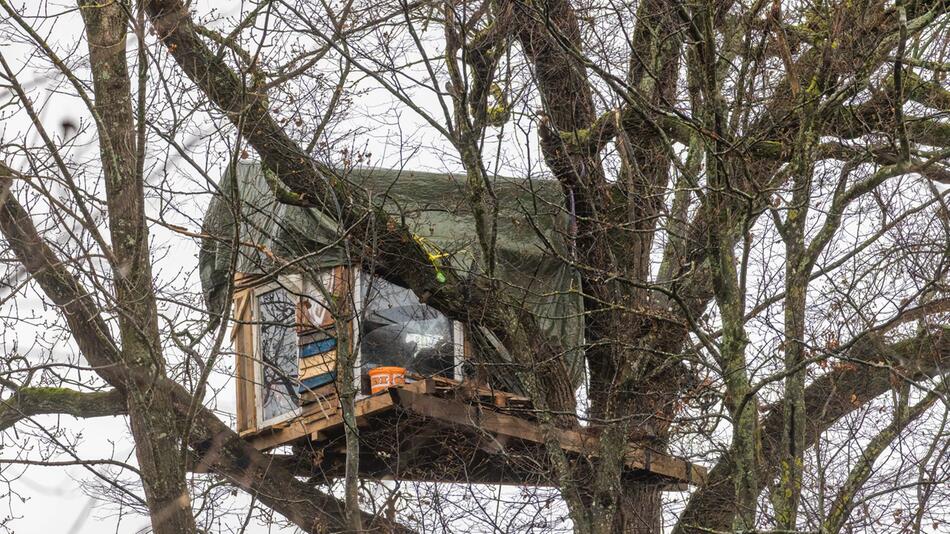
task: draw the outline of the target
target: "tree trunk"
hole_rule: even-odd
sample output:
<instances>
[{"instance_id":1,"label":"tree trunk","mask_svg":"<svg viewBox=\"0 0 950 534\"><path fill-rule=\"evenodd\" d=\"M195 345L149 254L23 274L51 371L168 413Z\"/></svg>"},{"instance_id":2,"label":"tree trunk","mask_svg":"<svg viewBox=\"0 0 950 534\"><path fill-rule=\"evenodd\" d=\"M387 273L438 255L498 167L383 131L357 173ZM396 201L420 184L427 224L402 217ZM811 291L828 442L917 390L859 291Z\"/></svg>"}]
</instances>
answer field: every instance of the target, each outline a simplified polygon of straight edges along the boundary
<instances>
[{"instance_id":1,"label":"tree trunk","mask_svg":"<svg viewBox=\"0 0 950 534\"><path fill-rule=\"evenodd\" d=\"M144 156L144 127L133 115L131 86L126 54L127 26L133 12L131 4L118 2L100 3L80 1L79 6L85 25L94 84L96 123L105 182L112 250L111 267L113 272L121 343L120 359L136 373L146 376L165 377L165 362L159 337L155 296L153 292L148 230L145 223L144 196L144 180L140 162ZM186 433L168 395L142 382L130 381L125 386L136 453L153 529L156 534L186 534L196 532L185 475L183 438ZM139 46L143 46L144 30L139 19ZM144 102L143 87L139 85L141 113ZM139 60L144 61L145 54L139 54Z\"/></svg>"},{"instance_id":2,"label":"tree trunk","mask_svg":"<svg viewBox=\"0 0 950 534\"><path fill-rule=\"evenodd\" d=\"M619 510L615 517L613 531L618 534L655 534L662 531L662 492L659 486L638 481L633 481L623 484L623 489L619 501Z\"/></svg>"}]
</instances>

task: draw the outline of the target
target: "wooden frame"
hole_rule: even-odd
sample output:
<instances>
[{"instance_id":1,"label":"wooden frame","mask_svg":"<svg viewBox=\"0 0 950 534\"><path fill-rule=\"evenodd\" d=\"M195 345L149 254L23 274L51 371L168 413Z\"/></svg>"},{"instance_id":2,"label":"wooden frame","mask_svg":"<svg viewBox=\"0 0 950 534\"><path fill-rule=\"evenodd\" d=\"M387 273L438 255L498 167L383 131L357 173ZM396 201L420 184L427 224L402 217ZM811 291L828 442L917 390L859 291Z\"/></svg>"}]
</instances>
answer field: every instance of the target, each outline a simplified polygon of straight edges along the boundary
<instances>
[{"instance_id":1,"label":"wooden frame","mask_svg":"<svg viewBox=\"0 0 950 534\"><path fill-rule=\"evenodd\" d=\"M259 352L259 297L271 291L282 288L298 295L309 295L316 285L301 274L294 273L263 281L263 277L239 272L235 277L235 283L238 288L234 293L234 327L231 334L236 354L236 394L237 430L243 434L251 434L276 425L280 426L302 414L299 409L277 417L263 420L262 389L263 364ZM317 328L348 327L352 346L356 348L355 365L358 370L354 375L357 391L361 391L362 369L362 355L359 324L362 316L364 273L357 267L350 268L340 266L332 268L334 275L332 292L341 296L349 292L348 305L352 305L357 311L345 326L334 325L332 320L323 315L319 325L311 325ZM458 321L451 321L454 350L453 379L462 380L462 366L471 351L464 324ZM301 308L296 317L299 336L304 312ZM364 398L369 395L359 392L358 398ZM313 395L307 392L306 399L313 400Z\"/></svg>"},{"instance_id":2,"label":"wooden frame","mask_svg":"<svg viewBox=\"0 0 950 534\"><path fill-rule=\"evenodd\" d=\"M245 273L237 273L234 278L236 290L233 295L233 314L234 326L231 333L236 355L235 369L236 387L236 424L238 432L243 434L252 433L271 424L276 424L291 418L296 414L264 421L261 418L262 411L260 390L262 385L258 377L262 376L262 363L257 352L259 348L258 327L259 310L257 297L272 290L283 288L297 295L307 295L315 284L305 279L303 275L296 273L280 276L278 280L260 281L263 277ZM344 267L333 268L333 292L345 290L347 286ZM324 316L321 324L312 326L325 328L332 325L332 318L328 319ZM295 319L298 328L302 323L299 309Z\"/></svg>"},{"instance_id":3,"label":"wooden frame","mask_svg":"<svg viewBox=\"0 0 950 534\"><path fill-rule=\"evenodd\" d=\"M533 417L534 409L527 398L449 379L420 377L415 382L357 400L355 409L361 442L360 478L383 480L393 479L444 482L550 486L556 484L545 467L539 472L519 466L518 458L530 457L532 467L544 467L546 432ZM341 477L344 463L343 414L337 397L328 397L327 402L306 407L300 417L246 437L257 449L265 451L292 443L315 454L287 461L304 476ZM629 443L624 459L624 469L628 475L653 479L666 490L681 491L687 486L705 484L707 472L704 468L637 443ZM589 457L598 449L598 436L583 429L550 429L563 450L573 458ZM449 459L464 463L459 468L442 470ZM402 458L395 465L383 458ZM441 447L450 447L452 452L441 452ZM444 457L445 462L433 461Z\"/></svg>"},{"instance_id":4,"label":"wooden frame","mask_svg":"<svg viewBox=\"0 0 950 534\"><path fill-rule=\"evenodd\" d=\"M252 282L253 277L239 272L235 279L236 286L242 288L234 292L233 301L234 326L231 333L231 337L235 352L236 426L239 433L253 432L257 427L257 414L254 390L253 347L254 347L251 302L253 298L253 287L242 287L248 282Z\"/></svg>"}]
</instances>

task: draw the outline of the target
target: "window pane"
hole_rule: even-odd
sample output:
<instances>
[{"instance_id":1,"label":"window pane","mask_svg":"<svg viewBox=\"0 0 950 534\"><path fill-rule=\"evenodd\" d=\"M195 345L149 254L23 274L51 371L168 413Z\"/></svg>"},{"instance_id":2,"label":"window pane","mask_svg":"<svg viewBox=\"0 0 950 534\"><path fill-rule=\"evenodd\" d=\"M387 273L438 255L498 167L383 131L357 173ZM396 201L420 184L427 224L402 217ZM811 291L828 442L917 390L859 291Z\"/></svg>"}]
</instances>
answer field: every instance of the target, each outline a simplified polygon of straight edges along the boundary
<instances>
[{"instance_id":1,"label":"window pane","mask_svg":"<svg viewBox=\"0 0 950 534\"><path fill-rule=\"evenodd\" d=\"M263 294L258 297L260 316L259 352L263 367L262 386L262 420L266 421L292 411L297 405L297 375L298 371L297 352L297 338L294 326L296 309L294 296L281 288Z\"/></svg>"},{"instance_id":2,"label":"window pane","mask_svg":"<svg viewBox=\"0 0 950 534\"><path fill-rule=\"evenodd\" d=\"M364 316L360 326L360 346L364 372L376 366L393 365L403 367L410 371L429 376L438 374L449 377L453 377L454 347L452 323L442 313L427 305L420 303L415 295L409 290L377 278L366 277L363 290Z\"/></svg>"}]
</instances>

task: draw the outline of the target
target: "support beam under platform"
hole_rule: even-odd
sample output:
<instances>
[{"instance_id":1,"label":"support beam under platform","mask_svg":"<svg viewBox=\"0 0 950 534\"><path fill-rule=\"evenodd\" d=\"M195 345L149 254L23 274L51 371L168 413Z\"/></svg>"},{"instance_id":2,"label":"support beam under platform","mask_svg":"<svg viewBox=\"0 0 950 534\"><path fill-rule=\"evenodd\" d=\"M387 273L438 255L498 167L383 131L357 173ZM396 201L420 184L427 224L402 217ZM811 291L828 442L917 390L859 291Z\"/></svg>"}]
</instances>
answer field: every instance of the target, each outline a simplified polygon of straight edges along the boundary
<instances>
[{"instance_id":1,"label":"support beam under platform","mask_svg":"<svg viewBox=\"0 0 950 534\"><path fill-rule=\"evenodd\" d=\"M463 384L445 379L426 379L358 400L355 407L360 431L360 476L366 479L549 486L556 484L544 447L544 433L525 398ZM302 415L277 426L244 437L261 451L290 444L294 454L275 454L274 459L300 475L330 480L342 476L345 459L345 444L342 415L337 398L327 398L320 402L305 406ZM625 458L625 476L674 490L682 489L687 484L702 485L707 474L704 468L643 446L631 444ZM593 473L584 467L593 462L599 439L580 428L575 430L555 429L558 440L579 473Z\"/></svg>"}]
</instances>

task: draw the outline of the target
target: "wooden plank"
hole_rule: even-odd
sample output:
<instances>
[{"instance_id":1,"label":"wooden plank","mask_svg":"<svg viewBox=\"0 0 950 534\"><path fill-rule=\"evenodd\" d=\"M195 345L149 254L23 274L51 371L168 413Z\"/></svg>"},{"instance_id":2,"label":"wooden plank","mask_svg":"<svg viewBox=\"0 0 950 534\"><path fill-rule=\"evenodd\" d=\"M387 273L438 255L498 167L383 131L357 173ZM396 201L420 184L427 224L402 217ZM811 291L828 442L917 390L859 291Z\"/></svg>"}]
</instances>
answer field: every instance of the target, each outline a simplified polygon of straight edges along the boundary
<instances>
[{"instance_id":1,"label":"wooden plank","mask_svg":"<svg viewBox=\"0 0 950 534\"><path fill-rule=\"evenodd\" d=\"M476 429L538 443L544 443L543 432L539 425L518 417L485 410L481 411L469 405L432 396L423 396L410 391L390 390L391 394L398 397L400 406L419 415L446 422L451 425L464 425ZM558 439L563 449L579 453L590 450L590 446L597 439L574 431L559 430Z\"/></svg>"},{"instance_id":2,"label":"wooden plank","mask_svg":"<svg viewBox=\"0 0 950 534\"><path fill-rule=\"evenodd\" d=\"M318 404L311 404L304 407L304 411L298 416L286 422L273 426L273 433L257 435L249 439L250 443L261 451L289 443L305 437L313 439L318 439L321 433L343 424L342 412L339 407L339 399L335 398L333 402L333 411L328 411L325 406L321 408ZM387 394L378 394L360 399L356 403L355 412L358 419L373 415L392 409L393 405L392 397ZM404 390L417 394L423 394L427 393L428 381L421 380L395 389Z\"/></svg>"},{"instance_id":3,"label":"wooden plank","mask_svg":"<svg viewBox=\"0 0 950 534\"><path fill-rule=\"evenodd\" d=\"M332 372L336 370L337 350L332 348L331 350L318 354L298 359L298 380L303 381L307 379Z\"/></svg>"},{"instance_id":4,"label":"wooden plank","mask_svg":"<svg viewBox=\"0 0 950 534\"><path fill-rule=\"evenodd\" d=\"M506 408L508 404L508 396L502 395L495 393L493 400L494 405L499 408Z\"/></svg>"},{"instance_id":5,"label":"wooden plank","mask_svg":"<svg viewBox=\"0 0 950 534\"><path fill-rule=\"evenodd\" d=\"M309 389L300 394L300 402L305 406L311 403L323 403L318 408L326 410L329 402L336 402L337 392L337 384L333 382L314 389Z\"/></svg>"},{"instance_id":6,"label":"wooden plank","mask_svg":"<svg viewBox=\"0 0 950 534\"><path fill-rule=\"evenodd\" d=\"M503 396L509 402L518 402L531 403L529 398L500 390L480 385L476 383L468 381L460 381L440 376L434 376L430 378L435 382L437 387L456 391L467 394L469 396L478 395L486 397L488 399L493 399L497 396Z\"/></svg>"},{"instance_id":7,"label":"wooden plank","mask_svg":"<svg viewBox=\"0 0 950 534\"><path fill-rule=\"evenodd\" d=\"M250 292L246 290L234 292L232 303L233 311L233 316L236 321L242 321L250 304L251 299ZM238 323L236 323L231 332L231 340L234 341L241 331L240 327L245 326Z\"/></svg>"},{"instance_id":8,"label":"wooden plank","mask_svg":"<svg viewBox=\"0 0 950 534\"><path fill-rule=\"evenodd\" d=\"M259 450L265 450L289 443L301 437L309 435L308 425L302 420L297 417L286 422L286 425L281 425L280 428L272 427L273 432L258 434L248 440L253 446Z\"/></svg>"},{"instance_id":9,"label":"wooden plank","mask_svg":"<svg viewBox=\"0 0 950 534\"><path fill-rule=\"evenodd\" d=\"M236 402L237 428L238 432L252 430L256 427L256 410L254 381L253 348L253 335L251 322L251 308L252 292L249 288L234 292L234 314L235 322L232 332L236 356L235 366L236 382Z\"/></svg>"},{"instance_id":10,"label":"wooden plank","mask_svg":"<svg viewBox=\"0 0 950 534\"><path fill-rule=\"evenodd\" d=\"M420 415L445 422L451 425L464 425L479 430L516 438L537 443L545 443L544 432L538 424L513 416L485 410L480 410L464 404L431 396L423 396L409 391L391 390L391 394L397 398L400 406ZM693 466L687 462L649 449L632 448L625 456L625 464L632 469L646 471L680 481L691 482L702 482L705 478L705 470L698 466ZM590 455L598 449L599 441L597 437L570 430L556 429L557 438L562 449L579 454Z\"/></svg>"},{"instance_id":11,"label":"wooden plank","mask_svg":"<svg viewBox=\"0 0 950 534\"><path fill-rule=\"evenodd\" d=\"M356 416L359 420L389 409L393 406L393 401L390 395L383 393L357 400L355 408ZM336 398L336 411L328 417L313 420L309 425L312 434L311 439L320 440L323 434L335 427L343 424L343 415ZM390 390L403 390L424 395L429 391L430 381L420 380L401 387L390 388Z\"/></svg>"}]
</instances>

